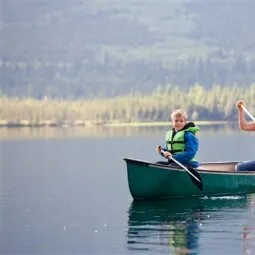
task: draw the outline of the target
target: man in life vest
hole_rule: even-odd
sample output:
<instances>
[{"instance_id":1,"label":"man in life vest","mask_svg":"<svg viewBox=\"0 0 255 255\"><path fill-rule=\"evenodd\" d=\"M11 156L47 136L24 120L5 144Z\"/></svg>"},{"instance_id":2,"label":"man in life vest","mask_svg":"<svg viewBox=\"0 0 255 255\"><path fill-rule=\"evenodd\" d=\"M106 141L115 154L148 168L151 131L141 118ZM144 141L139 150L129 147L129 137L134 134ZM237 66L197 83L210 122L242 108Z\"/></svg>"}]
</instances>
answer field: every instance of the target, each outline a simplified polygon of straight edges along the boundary
<instances>
[{"instance_id":1,"label":"man in life vest","mask_svg":"<svg viewBox=\"0 0 255 255\"><path fill-rule=\"evenodd\" d=\"M184 165L196 168L200 165L199 164L195 157L199 147L199 143L198 139L195 135L196 132L200 130L193 122L187 122L188 117L186 112L181 109L177 109L171 113L172 129L166 132L166 147L162 148L161 146L157 146L156 151L169 161L159 161L155 163L167 165L174 164L168 157L172 157Z\"/></svg>"}]
</instances>

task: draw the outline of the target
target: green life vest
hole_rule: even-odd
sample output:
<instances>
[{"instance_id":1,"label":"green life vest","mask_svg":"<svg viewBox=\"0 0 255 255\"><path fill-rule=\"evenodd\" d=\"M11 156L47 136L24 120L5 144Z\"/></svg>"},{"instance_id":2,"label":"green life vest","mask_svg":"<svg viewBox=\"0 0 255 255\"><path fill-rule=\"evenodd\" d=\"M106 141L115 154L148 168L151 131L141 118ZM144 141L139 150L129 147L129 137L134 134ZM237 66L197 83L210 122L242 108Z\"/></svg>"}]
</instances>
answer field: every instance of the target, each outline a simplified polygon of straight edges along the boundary
<instances>
[{"instance_id":1,"label":"green life vest","mask_svg":"<svg viewBox=\"0 0 255 255\"><path fill-rule=\"evenodd\" d=\"M179 131L174 134L173 130L169 130L166 134L166 146L167 150L173 154L175 154L179 152L183 152L185 149L185 141L184 137L186 132L191 132L195 134L196 132L200 130L198 127L189 127L185 129ZM191 161L197 161L194 157Z\"/></svg>"}]
</instances>

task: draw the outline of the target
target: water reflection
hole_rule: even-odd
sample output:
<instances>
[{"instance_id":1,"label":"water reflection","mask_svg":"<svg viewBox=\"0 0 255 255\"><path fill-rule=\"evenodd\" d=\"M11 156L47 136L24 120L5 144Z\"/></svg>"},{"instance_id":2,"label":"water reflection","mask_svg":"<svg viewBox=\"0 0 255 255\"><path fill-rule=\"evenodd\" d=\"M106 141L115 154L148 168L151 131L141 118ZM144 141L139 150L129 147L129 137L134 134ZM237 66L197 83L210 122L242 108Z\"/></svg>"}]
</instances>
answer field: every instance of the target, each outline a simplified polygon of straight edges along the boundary
<instances>
[{"instance_id":1,"label":"water reflection","mask_svg":"<svg viewBox=\"0 0 255 255\"><path fill-rule=\"evenodd\" d=\"M250 254L255 254L255 195L252 195L248 201L248 209L247 214L248 214L246 218L247 219L243 227L241 234L241 238L243 242L243 254L247 255Z\"/></svg>"},{"instance_id":2,"label":"water reflection","mask_svg":"<svg viewBox=\"0 0 255 255\"><path fill-rule=\"evenodd\" d=\"M201 234L205 232L212 233L233 231L233 233L237 234L231 224L238 220L235 215L240 215L246 212L252 216L251 208L255 199L247 196L243 197L236 196L234 197L210 198L200 198L154 201L133 201L129 209L128 229L127 238L127 243L128 249L133 251L146 250L151 253L184 254L201 254L200 241ZM252 250L255 251L251 244L254 239L254 228L249 230L245 227L245 223L241 222L243 218L241 218L240 223L242 227L238 229L239 233L241 237L240 246L243 246L243 254L249 254ZM215 228L216 222L222 222L226 225L230 225L225 229L219 229ZM254 219L247 224L254 227ZM210 243L211 239L206 241Z\"/></svg>"},{"instance_id":3,"label":"water reflection","mask_svg":"<svg viewBox=\"0 0 255 255\"><path fill-rule=\"evenodd\" d=\"M19 139L48 139L57 138L80 137L100 137L133 136L148 136L152 137L158 136L162 136L166 131L169 127L166 123L166 126L119 126L114 127L110 126L102 126L80 127L71 127L61 128L51 127L29 128L24 127L20 128L0 128L0 140ZM207 136L219 134L226 134L230 133L239 132L238 127L236 123L226 123L228 124L206 125L200 125L201 131L199 135L202 136Z\"/></svg>"}]
</instances>

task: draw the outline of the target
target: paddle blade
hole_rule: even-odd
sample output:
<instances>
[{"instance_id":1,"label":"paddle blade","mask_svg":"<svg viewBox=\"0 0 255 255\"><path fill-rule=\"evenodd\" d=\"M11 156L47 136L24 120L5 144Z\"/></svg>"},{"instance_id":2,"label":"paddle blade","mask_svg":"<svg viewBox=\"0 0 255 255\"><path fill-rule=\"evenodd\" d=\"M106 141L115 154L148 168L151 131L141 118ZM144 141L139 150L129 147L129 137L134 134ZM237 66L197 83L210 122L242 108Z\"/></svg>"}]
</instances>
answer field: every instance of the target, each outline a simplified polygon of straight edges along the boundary
<instances>
[{"instance_id":1,"label":"paddle blade","mask_svg":"<svg viewBox=\"0 0 255 255\"><path fill-rule=\"evenodd\" d=\"M200 175L195 169L191 167L187 167L188 170L193 174L191 175L192 174L189 174L190 178L195 185L196 185L201 192L203 190L203 186L202 179ZM195 179L192 175L194 175L196 177Z\"/></svg>"}]
</instances>

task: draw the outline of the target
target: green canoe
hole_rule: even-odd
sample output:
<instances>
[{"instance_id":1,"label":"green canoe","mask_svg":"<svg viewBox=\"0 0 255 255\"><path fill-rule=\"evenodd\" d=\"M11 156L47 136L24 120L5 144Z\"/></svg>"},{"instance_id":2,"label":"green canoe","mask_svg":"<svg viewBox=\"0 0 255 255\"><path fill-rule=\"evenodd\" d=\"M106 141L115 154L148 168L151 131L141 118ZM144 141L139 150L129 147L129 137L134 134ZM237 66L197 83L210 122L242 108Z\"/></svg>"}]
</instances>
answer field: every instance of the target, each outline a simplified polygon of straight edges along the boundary
<instances>
[{"instance_id":1,"label":"green canoe","mask_svg":"<svg viewBox=\"0 0 255 255\"><path fill-rule=\"evenodd\" d=\"M235 165L239 162L223 162L201 163L197 171L201 178L203 185L203 189L199 190L190 177L190 175L184 170L178 167L172 167L139 160L124 158L127 165L128 182L130 193L134 199L150 199L167 198L182 197L205 196L215 196L255 193L255 171L251 172L235 172Z\"/></svg>"}]
</instances>

